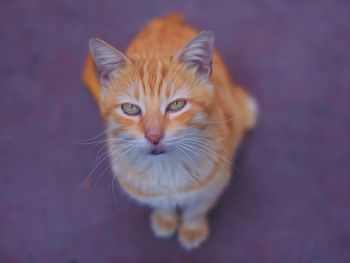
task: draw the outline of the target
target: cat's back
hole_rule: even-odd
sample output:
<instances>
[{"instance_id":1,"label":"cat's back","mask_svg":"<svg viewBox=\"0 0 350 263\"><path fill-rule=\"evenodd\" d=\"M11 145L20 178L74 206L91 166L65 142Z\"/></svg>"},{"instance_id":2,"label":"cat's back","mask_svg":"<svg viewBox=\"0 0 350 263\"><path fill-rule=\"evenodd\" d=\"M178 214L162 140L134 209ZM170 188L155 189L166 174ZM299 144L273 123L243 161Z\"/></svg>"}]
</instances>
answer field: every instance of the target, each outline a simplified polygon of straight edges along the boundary
<instances>
[{"instance_id":1,"label":"cat's back","mask_svg":"<svg viewBox=\"0 0 350 263\"><path fill-rule=\"evenodd\" d=\"M184 18L180 13L175 13L164 17L160 17L152 20L137 34L131 42L126 52L130 56L141 54L164 54L173 55L178 51L196 34L196 30L185 23Z\"/></svg>"}]
</instances>

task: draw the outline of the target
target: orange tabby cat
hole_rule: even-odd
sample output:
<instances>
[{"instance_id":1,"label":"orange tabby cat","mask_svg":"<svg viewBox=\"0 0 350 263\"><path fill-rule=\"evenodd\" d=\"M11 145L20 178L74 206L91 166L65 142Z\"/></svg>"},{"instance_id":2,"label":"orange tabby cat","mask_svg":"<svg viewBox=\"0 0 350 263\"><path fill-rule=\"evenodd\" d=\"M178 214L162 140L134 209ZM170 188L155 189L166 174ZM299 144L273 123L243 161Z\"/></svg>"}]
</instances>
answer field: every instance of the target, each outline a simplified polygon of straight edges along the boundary
<instances>
[{"instance_id":1,"label":"orange tabby cat","mask_svg":"<svg viewBox=\"0 0 350 263\"><path fill-rule=\"evenodd\" d=\"M99 39L91 39L89 43L91 52L84 69L84 81L96 99L107 127L107 138L113 171L122 189L141 204L146 204L154 208L150 218L151 228L157 237L169 237L177 230L180 244L187 249L194 249L207 239L209 232L207 213L213 206L229 181L231 173L231 161L233 153L246 131L254 126L256 121L257 109L255 101L240 87L233 82L220 56L214 49L214 37L211 32L203 31L198 33L184 22L181 15L175 14L166 17L154 19L134 38L125 54Z\"/></svg>"}]
</instances>

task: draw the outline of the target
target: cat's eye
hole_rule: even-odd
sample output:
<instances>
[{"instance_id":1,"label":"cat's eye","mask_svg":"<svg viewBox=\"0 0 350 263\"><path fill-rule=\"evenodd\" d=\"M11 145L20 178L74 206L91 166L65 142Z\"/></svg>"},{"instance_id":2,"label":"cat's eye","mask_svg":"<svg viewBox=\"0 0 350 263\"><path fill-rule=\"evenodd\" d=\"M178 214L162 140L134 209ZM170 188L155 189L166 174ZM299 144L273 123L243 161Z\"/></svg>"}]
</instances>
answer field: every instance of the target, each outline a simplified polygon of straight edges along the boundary
<instances>
[{"instance_id":1,"label":"cat's eye","mask_svg":"<svg viewBox=\"0 0 350 263\"><path fill-rule=\"evenodd\" d=\"M181 99L177 100L176 100L170 103L167 108L167 111L174 112L178 111L182 109L183 109L186 104L186 101L184 100L179 100Z\"/></svg>"},{"instance_id":2,"label":"cat's eye","mask_svg":"<svg viewBox=\"0 0 350 263\"><path fill-rule=\"evenodd\" d=\"M129 103L124 103L123 105L122 103L122 107L121 105L123 111L128 115L134 116L139 114L141 113L141 109L137 106L133 104Z\"/></svg>"}]
</instances>

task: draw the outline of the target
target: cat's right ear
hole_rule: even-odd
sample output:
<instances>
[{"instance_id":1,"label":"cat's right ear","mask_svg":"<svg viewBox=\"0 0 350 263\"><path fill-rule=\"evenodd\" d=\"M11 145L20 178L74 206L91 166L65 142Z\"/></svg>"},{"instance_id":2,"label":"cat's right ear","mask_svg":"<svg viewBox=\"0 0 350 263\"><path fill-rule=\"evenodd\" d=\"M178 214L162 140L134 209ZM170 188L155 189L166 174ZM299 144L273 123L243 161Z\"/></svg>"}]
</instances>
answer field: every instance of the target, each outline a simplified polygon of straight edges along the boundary
<instances>
[{"instance_id":1,"label":"cat's right ear","mask_svg":"<svg viewBox=\"0 0 350 263\"><path fill-rule=\"evenodd\" d=\"M100 80L100 85L105 86L123 67L131 63L130 59L125 55L121 52L102 40L97 38L91 38L89 41L89 48L96 65L99 74Z\"/></svg>"}]
</instances>

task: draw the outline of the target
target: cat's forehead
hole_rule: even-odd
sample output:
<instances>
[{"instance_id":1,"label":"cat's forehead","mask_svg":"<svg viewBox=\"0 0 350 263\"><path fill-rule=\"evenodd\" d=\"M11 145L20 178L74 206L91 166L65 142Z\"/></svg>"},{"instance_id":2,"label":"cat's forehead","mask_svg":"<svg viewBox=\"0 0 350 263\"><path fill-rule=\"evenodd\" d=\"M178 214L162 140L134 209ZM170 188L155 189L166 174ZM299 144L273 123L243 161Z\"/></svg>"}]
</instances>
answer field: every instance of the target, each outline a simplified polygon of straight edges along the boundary
<instances>
[{"instance_id":1,"label":"cat's forehead","mask_svg":"<svg viewBox=\"0 0 350 263\"><path fill-rule=\"evenodd\" d=\"M169 96L171 91L174 87L174 74L171 73L172 68L171 64L167 61L158 59L150 59L148 60L142 60L134 64L133 80L134 92L140 92L140 95L150 96L157 97L167 95Z\"/></svg>"},{"instance_id":2,"label":"cat's forehead","mask_svg":"<svg viewBox=\"0 0 350 263\"><path fill-rule=\"evenodd\" d=\"M129 75L129 79L123 89L120 90L119 99L123 99L132 98L136 101L159 101L163 99L169 99L182 97L184 98L189 95L189 83L186 83L186 78L183 78L178 69L170 62L166 60L145 60L135 64Z\"/></svg>"}]
</instances>

